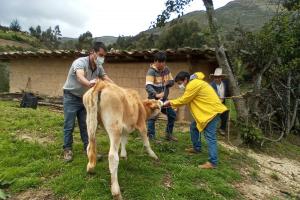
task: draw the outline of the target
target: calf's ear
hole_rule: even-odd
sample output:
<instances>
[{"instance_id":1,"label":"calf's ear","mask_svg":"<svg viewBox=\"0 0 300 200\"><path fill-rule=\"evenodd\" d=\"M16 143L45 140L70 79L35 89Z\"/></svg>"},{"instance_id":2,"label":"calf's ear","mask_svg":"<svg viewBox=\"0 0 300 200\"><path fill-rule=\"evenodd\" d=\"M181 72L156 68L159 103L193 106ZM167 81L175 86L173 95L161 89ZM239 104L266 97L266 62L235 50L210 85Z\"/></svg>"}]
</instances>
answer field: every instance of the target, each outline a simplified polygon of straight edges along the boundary
<instances>
[{"instance_id":1,"label":"calf's ear","mask_svg":"<svg viewBox=\"0 0 300 200\"><path fill-rule=\"evenodd\" d=\"M151 107L152 102L148 100L143 100L143 105L146 107Z\"/></svg>"},{"instance_id":2,"label":"calf's ear","mask_svg":"<svg viewBox=\"0 0 300 200\"><path fill-rule=\"evenodd\" d=\"M144 106L150 108L151 109L155 109L157 107L155 103L153 101L149 100L144 100L143 103Z\"/></svg>"}]
</instances>

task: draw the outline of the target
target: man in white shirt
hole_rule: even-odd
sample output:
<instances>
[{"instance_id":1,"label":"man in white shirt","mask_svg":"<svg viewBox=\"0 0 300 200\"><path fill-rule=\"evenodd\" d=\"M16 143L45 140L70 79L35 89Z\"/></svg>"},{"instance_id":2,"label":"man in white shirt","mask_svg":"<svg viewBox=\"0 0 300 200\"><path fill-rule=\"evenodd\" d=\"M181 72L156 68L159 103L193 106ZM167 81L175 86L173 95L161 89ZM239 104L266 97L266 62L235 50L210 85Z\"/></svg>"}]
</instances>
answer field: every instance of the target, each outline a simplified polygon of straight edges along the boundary
<instances>
[{"instance_id":1,"label":"man in white shirt","mask_svg":"<svg viewBox=\"0 0 300 200\"><path fill-rule=\"evenodd\" d=\"M211 82L211 86L213 87L220 99L223 104L225 104L225 99L230 96L229 92L229 88L227 80L224 80L224 79L226 75L222 73L222 68L216 68L214 74L211 74L212 78L213 76L213 81ZM228 116L229 112L227 111L220 115L221 120L221 124L220 129L219 131L221 135L225 135L227 126Z\"/></svg>"}]
</instances>

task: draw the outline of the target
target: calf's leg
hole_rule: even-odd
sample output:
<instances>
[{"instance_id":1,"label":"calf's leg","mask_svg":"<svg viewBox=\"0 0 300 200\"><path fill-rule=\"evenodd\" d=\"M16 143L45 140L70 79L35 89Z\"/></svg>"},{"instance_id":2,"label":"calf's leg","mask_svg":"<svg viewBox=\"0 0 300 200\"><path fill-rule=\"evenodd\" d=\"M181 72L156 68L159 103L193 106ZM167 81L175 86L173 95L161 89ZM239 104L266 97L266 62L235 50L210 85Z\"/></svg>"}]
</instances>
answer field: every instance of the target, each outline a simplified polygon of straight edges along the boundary
<instances>
[{"instance_id":1,"label":"calf's leg","mask_svg":"<svg viewBox=\"0 0 300 200\"><path fill-rule=\"evenodd\" d=\"M87 94L84 98L84 104L86 108L87 115L86 118L86 122L89 140L89 143L87 147L87 154L89 162L88 161L87 168L87 172L89 173L93 173L96 165L96 159L97 161L96 152L96 138L95 136L98 122L97 119L97 96L93 94Z\"/></svg>"},{"instance_id":2,"label":"calf's leg","mask_svg":"<svg viewBox=\"0 0 300 200\"><path fill-rule=\"evenodd\" d=\"M128 137L126 133L123 133L121 137L121 155L120 153L121 158L127 159L126 145L128 140Z\"/></svg>"},{"instance_id":3,"label":"calf's leg","mask_svg":"<svg viewBox=\"0 0 300 200\"><path fill-rule=\"evenodd\" d=\"M122 198L118 181L118 169L119 159L118 152L120 144L121 138L121 132L120 130L112 129L107 129L108 135L109 133L110 143L110 147L108 159L109 161L109 167L111 175L111 191L114 198L115 199L121 200Z\"/></svg>"},{"instance_id":4,"label":"calf's leg","mask_svg":"<svg viewBox=\"0 0 300 200\"><path fill-rule=\"evenodd\" d=\"M154 159L158 160L158 157L157 156L153 151L151 147L149 142L149 138L147 136L146 125L141 128L138 128L139 131L141 135L143 142L144 146L146 149L146 150L150 157L154 158Z\"/></svg>"}]
</instances>

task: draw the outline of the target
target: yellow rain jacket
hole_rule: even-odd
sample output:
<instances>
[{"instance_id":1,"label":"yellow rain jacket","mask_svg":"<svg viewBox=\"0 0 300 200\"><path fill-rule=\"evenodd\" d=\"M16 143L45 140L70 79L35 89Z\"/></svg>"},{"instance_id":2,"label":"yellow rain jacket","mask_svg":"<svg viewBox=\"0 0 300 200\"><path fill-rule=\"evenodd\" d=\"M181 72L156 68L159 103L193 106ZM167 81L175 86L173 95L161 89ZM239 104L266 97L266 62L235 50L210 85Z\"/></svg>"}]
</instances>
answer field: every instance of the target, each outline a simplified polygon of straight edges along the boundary
<instances>
[{"instance_id":1,"label":"yellow rain jacket","mask_svg":"<svg viewBox=\"0 0 300 200\"><path fill-rule=\"evenodd\" d=\"M203 80L205 76L202 72L198 72L193 75L195 78L189 81L186 87L184 94L180 97L176 99L170 101L172 107L176 108L181 106L187 104L197 124L197 127L200 132L204 130L206 126L217 114L222 113L227 110L226 106L222 104L219 98L213 88L208 83Z\"/></svg>"}]
</instances>

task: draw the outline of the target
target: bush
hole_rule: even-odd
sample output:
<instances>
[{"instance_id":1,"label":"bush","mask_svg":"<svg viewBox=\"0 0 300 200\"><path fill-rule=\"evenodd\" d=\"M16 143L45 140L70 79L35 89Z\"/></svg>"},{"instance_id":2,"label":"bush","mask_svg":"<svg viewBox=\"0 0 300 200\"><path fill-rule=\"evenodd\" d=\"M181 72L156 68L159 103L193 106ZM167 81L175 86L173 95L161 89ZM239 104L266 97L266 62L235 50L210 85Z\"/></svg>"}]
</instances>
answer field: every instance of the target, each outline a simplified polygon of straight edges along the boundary
<instances>
[{"instance_id":1,"label":"bush","mask_svg":"<svg viewBox=\"0 0 300 200\"><path fill-rule=\"evenodd\" d=\"M240 130L242 139L245 144L253 145L257 145L262 143L261 142L263 141L263 134L261 129L259 128L254 124L247 124L243 122L239 122L238 125L238 126Z\"/></svg>"},{"instance_id":2,"label":"bush","mask_svg":"<svg viewBox=\"0 0 300 200\"><path fill-rule=\"evenodd\" d=\"M0 63L0 92L8 92L9 90L9 74L8 69L6 65Z\"/></svg>"}]
</instances>

